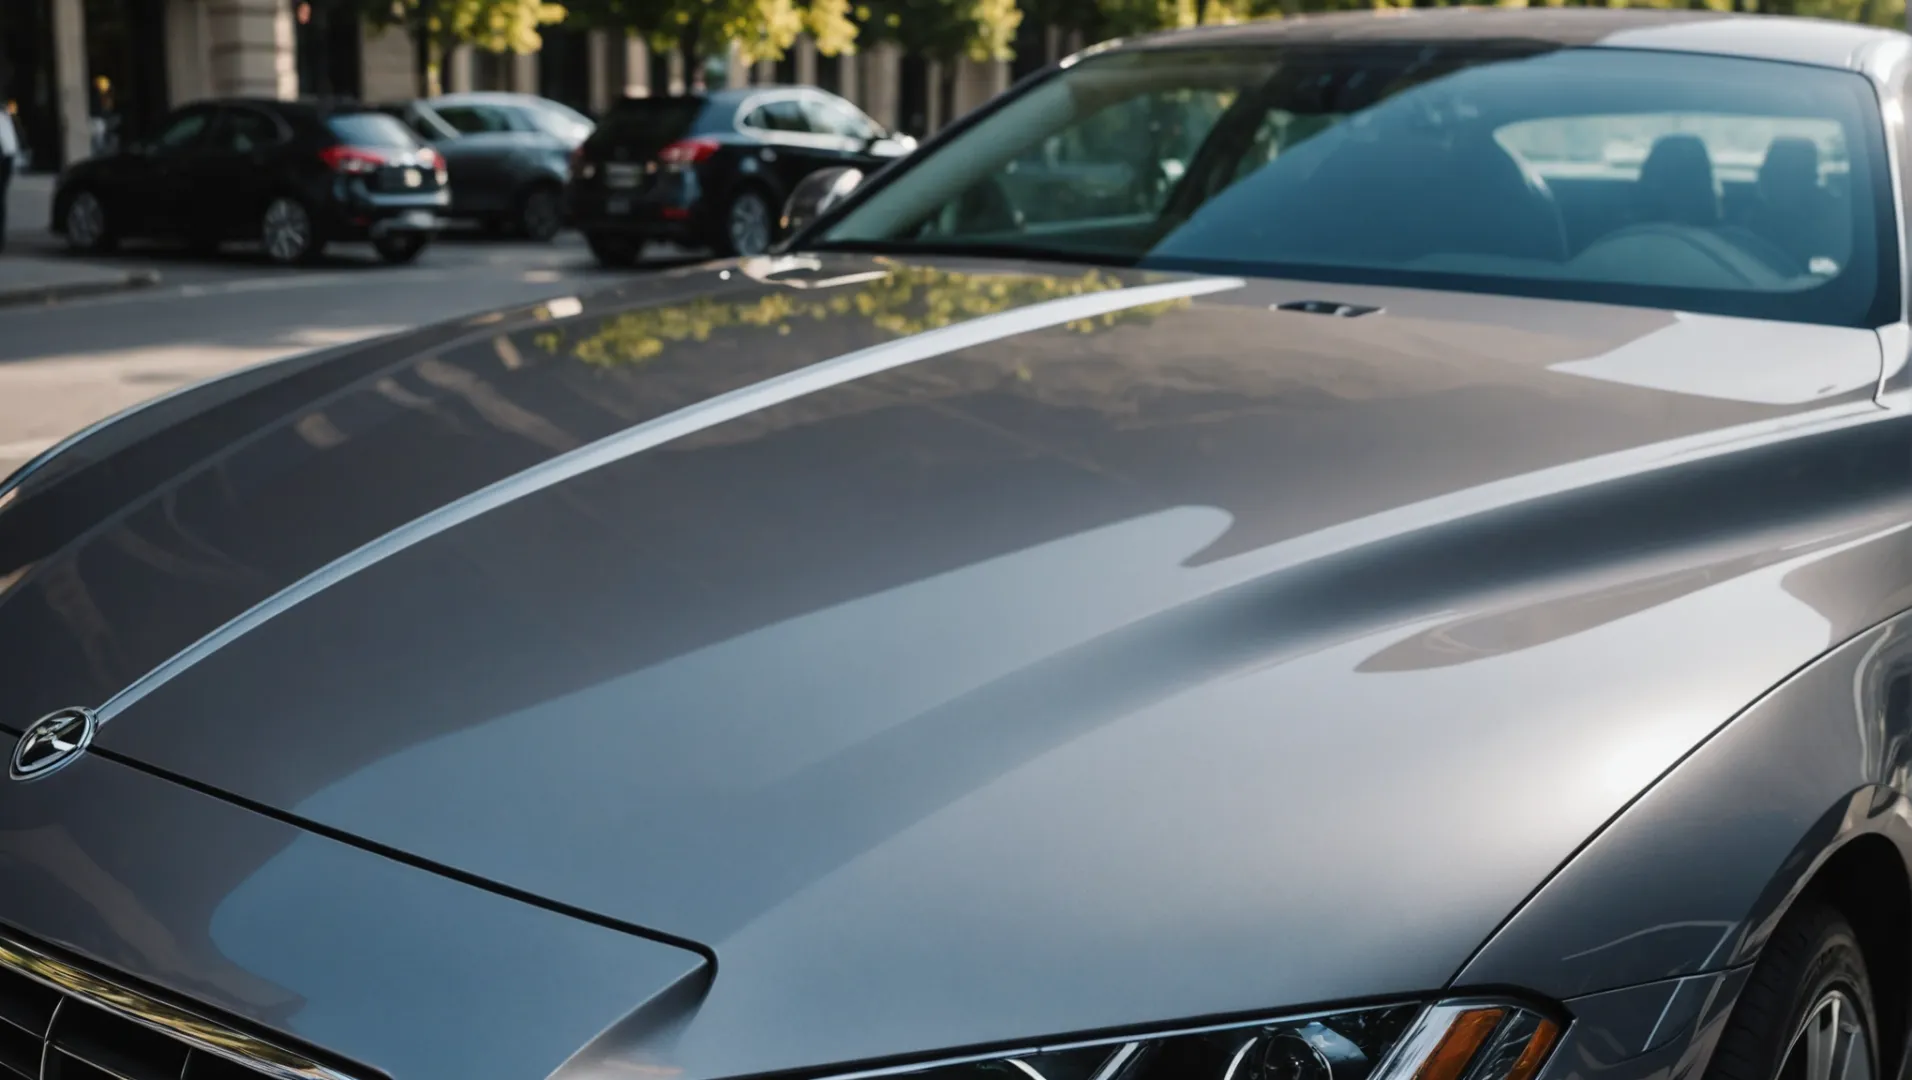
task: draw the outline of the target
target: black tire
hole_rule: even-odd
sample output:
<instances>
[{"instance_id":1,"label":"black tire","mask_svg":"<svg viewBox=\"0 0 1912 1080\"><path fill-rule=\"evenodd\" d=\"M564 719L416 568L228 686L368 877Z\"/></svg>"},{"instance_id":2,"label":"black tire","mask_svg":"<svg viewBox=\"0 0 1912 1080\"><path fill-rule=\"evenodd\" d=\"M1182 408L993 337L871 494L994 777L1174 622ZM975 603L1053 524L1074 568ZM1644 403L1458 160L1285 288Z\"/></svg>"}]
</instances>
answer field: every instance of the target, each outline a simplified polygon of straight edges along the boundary
<instances>
[{"instance_id":1,"label":"black tire","mask_svg":"<svg viewBox=\"0 0 1912 1080\"><path fill-rule=\"evenodd\" d=\"M744 184L734 190L720 212L710 224L711 245L719 254L729 256L762 254L777 240L777 215L771 196L765 189L754 184ZM740 214L747 207L751 207L753 216L759 216L762 224L761 243L740 243L735 224Z\"/></svg>"},{"instance_id":2,"label":"black tire","mask_svg":"<svg viewBox=\"0 0 1912 1080\"><path fill-rule=\"evenodd\" d=\"M562 190L552 184L539 184L526 191L518 200L515 225L521 236L536 242L551 242L563 226Z\"/></svg>"},{"instance_id":3,"label":"black tire","mask_svg":"<svg viewBox=\"0 0 1912 1080\"><path fill-rule=\"evenodd\" d=\"M1868 975L1856 933L1835 908L1808 900L1783 920L1764 948L1736 1004L1705 1075L1705 1080L1880 1080L1878 1024ZM1828 1058L1828 1076L1813 1076L1804 1056L1808 1041L1832 1031L1836 1055ZM1864 1062L1850 1056L1863 1050Z\"/></svg>"},{"instance_id":4,"label":"black tire","mask_svg":"<svg viewBox=\"0 0 1912 1080\"><path fill-rule=\"evenodd\" d=\"M315 217L303 201L287 194L271 198L262 213L259 230L262 249L269 260L280 265L308 264L318 261L327 243Z\"/></svg>"},{"instance_id":5,"label":"black tire","mask_svg":"<svg viewBox=\"0 0 1912 1080\"><path fill-rule=\"evenodd\" d=\"M601 265L612 268L627 268L635 265L641 253L641 245L632 239L612 234L587 233L585 239L591 251Z\"/></svg>"},{"instance_id":6,"label":"black tire","mask_svg":"<svg viewBox=\"0 0 1912 1080\"><path fill-rule=\"evenodd\" d=\"M373 241L373 246L383 262L393 265L405 264L415 261L428 245L430 237L420 233L398 233L385 235Z\"/></svg>"},{"instance_id":7,"label":"black tire","mask_svg":"<svg viewBox=\"0 0 1912 1080\"><path fill-rule=\"evenodd\" d=\"M118 247L119 237L103 201L89 189L82 188L73 192L69 197L64 220L64 230L69 249L80 254L105 254L113 251ZM76 225L84 222L84 231L76 231ZM91 216L97 214L96 228ZM76 213L82 216L76 220Z\"/></svg>"}]
</instances>

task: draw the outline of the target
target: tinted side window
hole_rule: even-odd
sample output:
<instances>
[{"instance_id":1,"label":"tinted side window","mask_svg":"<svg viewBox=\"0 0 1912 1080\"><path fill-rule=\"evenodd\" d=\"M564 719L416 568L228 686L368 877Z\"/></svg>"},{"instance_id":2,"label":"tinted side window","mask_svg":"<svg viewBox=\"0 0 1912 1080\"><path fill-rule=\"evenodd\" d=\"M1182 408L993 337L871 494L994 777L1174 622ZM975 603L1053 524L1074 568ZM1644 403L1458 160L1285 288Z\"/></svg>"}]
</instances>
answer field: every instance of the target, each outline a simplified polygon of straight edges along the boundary
<instances>
[{"instance_id":1,"label":"tinted side window","mask_svg":"<svg viewBox=\"0 0 1912 1080\"><path fill-rule=\"evenodd\" d=\"M745 123L749 126L771 131L801 133L813 132L801 103L793 98L771 101L752 111L746 118Z\"/></svg>"},{"instance_id":2,"label":"tinted side window","mask_svg":"<svg viewBox=\"0 0 1912 1080\"><path fill-rule=\"evenodd\" d=\"M877 133L873 123L866 118L836 102L823 98L806 98L803 104L813 130L828 134L866 140L876 138Z\"/></svg>"},{"instance_id":3,"label":"tinted side window","mask_svg":"<svg viewBox=\"0 0 1912 1080\"><path fill-rule=\"evenodd\" d=\"M205 107L194 107L177 112L168 118L154 142L155 147L161 150L176 151L191 145L205 134L213 116L213 110Z\"/></svg>"},{"instance_id":4,"label":"tinted side window","mask_svg":"<svg viewBox=\"0 0 1912 1080\"><path fill-rule=\"evenodd\" d=\"M508 131L513 129L510 121L503 111L494 107L482 105L448 105L437 108L440 118L462 133L467 134Z\"/></svg>"},{"instance_id":5,"label":"tinted side window","mask_svg":"<svg viewBox=\"0 0 1912 1080\"><path fill-rule=\"evenodd\" d=\"M276 144L282 140L282 134L278 124L273 118L255 110L242 108L229 108L222 114L214 139L217 149L234 153L244 153Z\"/></svg>"}]
</instances>

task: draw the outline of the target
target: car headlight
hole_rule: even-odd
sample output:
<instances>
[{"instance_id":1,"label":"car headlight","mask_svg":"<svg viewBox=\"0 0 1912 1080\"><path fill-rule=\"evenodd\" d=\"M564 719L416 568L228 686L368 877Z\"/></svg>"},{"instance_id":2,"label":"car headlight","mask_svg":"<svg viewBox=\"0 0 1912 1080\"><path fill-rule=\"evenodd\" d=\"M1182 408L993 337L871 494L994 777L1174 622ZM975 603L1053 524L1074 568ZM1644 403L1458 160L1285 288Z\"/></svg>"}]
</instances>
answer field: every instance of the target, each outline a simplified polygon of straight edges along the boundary
<instances>
[{"instance_id":1,"label":"car headlight","mask_svg":"<svg viewBox=\"0 0 1912 1080\"><path fill-rule=\"evenodd\" d=\"M1427 1005L1390 1006L1196 1029L1150 1037L1075 1043L882 1072L885 1077L919 1080L1532 1080L1554 1048L1563 1029L1557 1021L1527 1007L1497 1000L1466 1000Z\"/></svg>"}]
</instances>

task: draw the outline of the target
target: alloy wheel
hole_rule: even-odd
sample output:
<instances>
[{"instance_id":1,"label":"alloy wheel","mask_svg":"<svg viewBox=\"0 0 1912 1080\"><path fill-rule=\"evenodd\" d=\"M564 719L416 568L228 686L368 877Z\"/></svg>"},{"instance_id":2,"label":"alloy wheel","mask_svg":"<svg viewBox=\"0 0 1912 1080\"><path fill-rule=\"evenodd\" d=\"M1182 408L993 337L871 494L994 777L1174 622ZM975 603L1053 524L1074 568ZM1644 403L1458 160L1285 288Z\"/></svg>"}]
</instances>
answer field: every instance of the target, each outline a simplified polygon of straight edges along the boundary
<instances>
[{"instance_id":1,"label":"alloy wheel","mask_svg":"<svg viewBox=\"0 0 1912 1080\"><path fill-rule=\"evenodd\" d=\"M70 245L79 250L92 250L100 247L106 235L106 217L103 205L94 194L83 191L74 196L66 216L66 235Z\"/></svg>"},{"instance_id":2,"label":"alloy wheel","mask_svg":"<svg viewBox=\"0 0 1912 1080\"><path fill-rule=\"evenodd\" d=\"M762 197L754 192L746 192L737 196L731 204L728 223L728 235L733 252L740 255L758 255L769 249L771 235L770 215L768 205Z\"/></svg>"},{"instance_id":3,"label":"alloy wheel","mask_svg":"<svg viewBox=\"0 0 1912 1080\"><path fill-rule=\"evenodd\" d=\"M312 227L309 214L297 200L285 197L273 199L267 208L261 225L261 239L268 257L276 262L287 263L296 261L308 253L312 240Z\"/></svg>"},{"instance_id":4,"label":"alloy wheel","mask_svg":"<svg viewBox=\"0 0 1912 1080\"><path fill-rule=\"evenodd\" d=\"M1870 1048L1871 1043L1864 1013L1855 1006L1847 991L1836 986L1826 990L1815 1003L1789 1045L1777 1080L1875 1080Z\"/></svg>"}]
</instances>

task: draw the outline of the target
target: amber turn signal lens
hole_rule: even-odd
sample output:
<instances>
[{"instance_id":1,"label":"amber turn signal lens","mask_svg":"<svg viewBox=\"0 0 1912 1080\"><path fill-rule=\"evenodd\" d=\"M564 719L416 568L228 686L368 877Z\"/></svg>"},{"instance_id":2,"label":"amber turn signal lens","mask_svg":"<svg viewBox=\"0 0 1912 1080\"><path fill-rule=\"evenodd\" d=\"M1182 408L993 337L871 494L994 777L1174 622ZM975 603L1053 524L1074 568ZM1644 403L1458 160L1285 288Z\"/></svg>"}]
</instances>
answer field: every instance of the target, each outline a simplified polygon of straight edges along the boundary
<instances>
[{"instance_id":1,"label":"amber turn signal lens","mask_svg":"<svg viewBox=\"0 0 1912 1080\"><path fill-rule=\"evenodd\" d=\"M1558 1037L1561 1029L1552 1021L1543 1019L1530 1038L1514 1066L1508 1073L1505 1080L1531 1080L1544 1062Z\"/></svg>"},{"instance_id":2,"label":"amber turn signal lens","mask_svg":"<svg viewBox=\"0 0 1912 1080\"><path fill-rule=\"evenodd\" d=\"M1415 1074L1415 1080L1459 1080L1482 1046L1496 1029L1506 1012L1499 1008L1470 1009L1457 1017Z\"/></svg>"}]
</instances>

